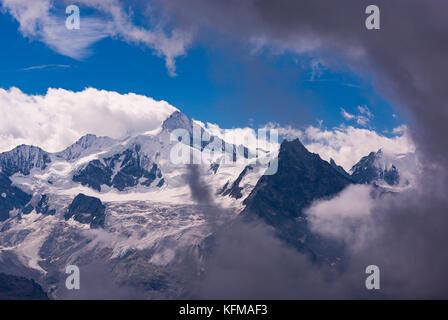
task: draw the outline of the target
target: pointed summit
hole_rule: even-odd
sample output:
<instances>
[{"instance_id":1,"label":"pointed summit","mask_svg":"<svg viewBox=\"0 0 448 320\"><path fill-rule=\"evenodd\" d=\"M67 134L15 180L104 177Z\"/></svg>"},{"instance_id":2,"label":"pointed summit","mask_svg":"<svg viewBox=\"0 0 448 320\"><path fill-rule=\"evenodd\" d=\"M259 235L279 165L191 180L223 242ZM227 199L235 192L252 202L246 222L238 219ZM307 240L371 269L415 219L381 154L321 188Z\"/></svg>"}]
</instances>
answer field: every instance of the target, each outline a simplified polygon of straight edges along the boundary
<instances>
[{"instance_id":1,"label":"pointed summit","mask_svg":"<svg viewBox=\"0 0 448 320\"><path fill-rule=\"evenodd\" d=\"M179 111L175 111L164 121L162 125L162 129L168 131L172 131L178 129L185 129L189 132L192 132L193 124L193 123L186 115Z\"/></svg>"},{"instance_id":2,"label":"pointed summit","mask_svg":"<svg viewBox=\"0 0 448 320\"><path fill-rule=\"evenodd\" d=\"M263 176L259 181L254 189L245 201L247 211L254 211L270 223L274 224L281 220L294 219L302 215L302 209L309 205L314 200L318 198L326 197L339 192L346 186L352 182L350 179L345 177L336 170L326 161L322 160L318 154L309 152L299 139L291 141L283 141L281 145L278 157L278 170L276 174L268 176ZM275 207L272 206L273 202L276 203Z\"/></svg>"},{"instance_id":3,"label":"pointed summit","mask_svg":"<svg viewBox=\"0 0 448 320\"><path fill-rule=\"evenodd\" d=\"M280 147L280 154L283 153L287 153L291 151L295 152L304 153L304 154L309 153L305 146L302 143L298 138L295 139L290 141L286 140L283 141Z\"/></svg>"},{"instance_id":4,"label":"pointed summit","mask_svg":"<svg viewBox=\"0 0 448 320\"><path fill-rule=\"evenodd\" d=\"M64 150L56 154L57 157L62 158L66 160L70 160L80 158L78 157L84 156L90 153L103 149L109 145L114 142L114 139L107 137L99 137L93 134L86 134L73 144Z\"/></svg>"},{"instance_id":5,"label":"pointed summit","mask_svg":"<svg viewBox=\"0 0 448 320\"><path fill-rule=\"evenodd\" d=\"M353 182L333 168L328 162L321 159L319 155L309 152L298 139L291 141L283 141L281 145L278 160L278 170L276 174L268 176L262 176L253 190L243 203L247 206L242 213L248 218L260 218L270 225L274 227L279 237L300 250L310 253L315 258L323 255L325 251L333 245L321 242L310 230L303 210L311 204L314 200L327 198L338 193ZM325 256L335 255L339 251L335 249Z\"/></svg>"}]
</instances>

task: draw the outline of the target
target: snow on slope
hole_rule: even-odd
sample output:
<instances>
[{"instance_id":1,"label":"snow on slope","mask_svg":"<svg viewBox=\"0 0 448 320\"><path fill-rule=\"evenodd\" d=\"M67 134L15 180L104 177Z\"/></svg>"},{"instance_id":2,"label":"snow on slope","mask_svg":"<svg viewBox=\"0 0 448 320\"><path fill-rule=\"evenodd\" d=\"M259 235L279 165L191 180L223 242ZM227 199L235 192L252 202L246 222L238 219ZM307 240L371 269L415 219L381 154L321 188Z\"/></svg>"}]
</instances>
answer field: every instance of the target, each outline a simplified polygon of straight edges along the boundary
<instances>
[{"instance_id":1,"label":"snow on slope","mask_svg":"<svg viewBox=\"0 0 448 320\"><path fill-rule=\"evenodd\" d=\"M108 263L116 263L130 254L148 255L146 263L155 267L168 266L181 257L183 252L196 248L212 233L207 222L207 215L213 214L213 208L197 204L193 201L186 180L189 168L184 163L173 163L171 156L173 147L179 141L172 141L171 133L180 127L191 133L193 124L185 115L176 112L175 117L164 122L160 128L119 139L89 135L82 137L70 147L58 153L49 153L45 167L34 162L29 164L29 172L16 172L10 176L12 183L33 196L31 203L35 209L29 214L18 213L5 222L0 222L0 261L6 253L14 253L24 266L40 272L42 276L41 281L45 286L48 274L61 273L67 264L82 264L84 260L95 261L103 259L105 250ZM236 161L225 161L223 154L205 152L201 146L183 145L184 149L202 158L199 169L220 207L229 209L226 218L231 219L242 209L242 203L266 169L267 161L260 163L253 154L237 157ZM146 178L138 177L136 184L119 190L116 186L103 184L97 189L75 182L73 177L94 161L106 166L110 163L111 179L124 170L124 165L132 164L134 169L150 171L151 166L156 165L160 173L151 184L145 184ZM63 216L74 197L80 193L98 198L106 205L105 229L95 229L71 219L66 221ZM55 215L37 214L36 208L43 195L47 196L50 209L55 210ZM239 198L218 192L236 183L242 194ZM239 176L247 166L253 168L238 180Z\"/></svg>"},{"instance_id":2,"label":"snow on slope","mask_svg":"<svg viewBox=\"0 0 448 320\"><path fill-rule=\"evenodd\" d=\"M421 166L415 153L397 154L389 152L385 152L380 149L376 152L372 152L367 156L363 157L360 161L351 168L350 173L355 181L362 183L373 183L384 189L391 191L400 191L417 186L416 185L416 178L421 170Z\"/></svg>"}]
</instances>

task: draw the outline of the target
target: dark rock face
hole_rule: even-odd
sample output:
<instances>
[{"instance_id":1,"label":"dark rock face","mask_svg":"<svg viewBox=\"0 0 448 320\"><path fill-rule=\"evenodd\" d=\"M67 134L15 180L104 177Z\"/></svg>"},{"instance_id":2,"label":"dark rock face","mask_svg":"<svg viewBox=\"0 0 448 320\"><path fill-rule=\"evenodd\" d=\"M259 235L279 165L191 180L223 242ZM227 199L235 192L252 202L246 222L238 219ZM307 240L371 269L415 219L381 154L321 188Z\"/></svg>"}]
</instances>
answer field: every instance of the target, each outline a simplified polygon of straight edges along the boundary
<instances>
[{"instance_id":1,"label":"dark rock face","mask_svg":"<svg viewBox=\"0 0 448 320\"><path fill-rule=\"evenodd\" d=\"M350 175L346 172L342 166L337 165L335 161L331 158L330 160L330 164L333 168L344 176L350 179L352 179Z\"/></svg>"},{"instance_id":2,"label":"dark rock face","mask_svg":"<svg viewBox=\"0 0 448 320\"><path fill-rule=\"evenodd\" d=\"M382 178L390 185L395 185L399 183L399 179L400 179L399 173L397 169L393 164L390 169L386 169L382 174Z\"/></svg>"},{"instance_id":3,"label":"dark rock face","mask_svg":"<svg viewBox=\"0 0 448 320\"><path fill-rule=\"evenodd\" d=\"M34 207L30 204L28 204L24 209L23 207L22 213L26 215L31 213L33 211Z\"/></svg>"},{"instance_id":4,"label":"dark rock face","mask_svg":"<svg viewBox=\"0 0 448 320\"><path fill-rule=\"evenodd\" d=\"M20 189L16 187L11 185L12 183L10 179L4 174L0 171L0 221L3 221L9 218L9 212L14 209L23 209L30 200L31 200L32 196L24 192Z\"/></svg>"},{"instance_id":5,"label":"dark rock face","mask_svg":"<svg viewBox=\"0 0 448 320\"><path fill-rule=\"evenodd\" d=\"M244 201L246 207L242 213L246 218L260 218L275 228L280 238L299 249L310 253L317 262L321 256L329 260L333 260L340 256L341 250L336 245L322 239L310 231L306 218L302 211L317 199L328 198L338 193L353 182L325 161L317 154L310 153L298 139L290 142L285 140L281 145L278 160L278 172L274 175L262 176L251 193Z\"/></svg>"},{"instance_id":6,"label":"dark rock face","mask_svg":"<svg viewBox=\"0 0 448 320\"><path fill-rule=\"evenodd\" d=\"M243 188L239 186L240 183L243 178L247 173L249 170L253 170L253 166L247 165L243 170L238 177L234 182L231 187L223 191L222 194L224 196L229 195L234 198L238 199L242 197L242 193L241 192ZM228 184L225 185L226 189Z\"/></svg>"},{"instance_id":7,"label":"dark rock face","mask_svg":"<svg viewBox=\"0 0 448 320\"><path fill-rule=\"evenodd\" d=\"M101 191L101 184L110 185L110 181L112 174L112 170L104 165L103 163L98 160L94 160L89 162L86 167L72 177L73 181L81 183L82 185L86 185L96 190Z\"/></svg>"},{"instance_id":8,"label":"dark rock face","mask_svg":"<svg viewBox=\"0 0 448 320\"><path fill-rule=\"evenodd\" d=\"M297 138L295 141L284 141L281 146L278 158L278 172L274 175L261 177L254 189L244 202L249 210L260 212L266 221L273 223L276 221L294 219L302 216L302 209L310 205L312 201L316 199L329 197L339 192L352 182L350 179L345 177L337 171L327 162L321 159L318 154L310 153Z\"/></svg>"},{"instance_id":9,"label":"dark rock face","mask_svg":"<svg viewBox=\"0 0 448 320\"><path fill-rule=\"evenodd\" d=\"M367 184L372 182L380 177L380 171L375 165L375 161L377 157L377 153L372 152L367 156L363 157L359 162L352 167L351 171L352 173L351 177L358 183Z\"/></svg>"},{"instance_id":10,"label":"dark rock face","mask_svg":"<svg viewBox=\"0 0 448 320\"><path fill-rule=\"evenodd\" d=\"M0 273L0 300L48 300L47 294L43 291L40 285L31 280L21 277Z\"/></svg>"},{"instance_id":11,"label":"dark rock face","mask_svg":"<svg viewBox=\"0 0 448 320\"><path fill-rule=\"evenodd\" d=\"M95 228L104 227L105 217L105 207L102 203L100 199L94 197L90 197L83 194L78 194L74 199L63 218L67 220L73 217L77 221L84 224L90 224L90 228Z\"/></svg>"},{"instance_id":12,"label":"dark rock face","mask_svg":"<svg viewBox=\"0 0 448 320\"><path fill-rule=\"evenodd\" d=\"M40 200L36 208L36 212L45 215L53 215L57 212L56 211L55 209L50 209L48 196L44 194L45 195L42 195ZM25 212L27 208L25 208L23 212L24 212L25 215Z\"/></svg>"},{"instance_id":13,"label":"dark rock face","mask_svg":"<svg viewBox=\"0 0 448 320\"><path fill-rule=\"evenodd\" d=\"M216 194L218 195L222 195L228 188L228 186L230 182L231 181L227 181L222 188L218 190Z\"/></svg>"},{"instance_id":14,"label":"dark rock face","mask_svg":"<svg viewBox=\"0 0 448 320\"><path fill-rule=\"evenodd\" d=\"M108 158L90 161L86 166L73 176L73 181L86 185L96 190L101 191L101 185L111 186L121 191L128 187L133 187L139 184L146 186L150 186L156 179L162 177L161 171L156 164L151 162L147 156L142 153L140 145L137 144L123 152ZM119 168L114 176L114 171L117 167Z\"/></svg>"},{"instance_id":15,"label":"dark rock face","mask_svg":"<svg viewBox=\"0 0 448 320\"><path fill-rule=\"evenodd\" d=\"M5 175L10 176L16 173L20 173L24 175L28 175L33 168L38 168L44 170L51 161L49 153L37 147L24 145L20 145L12 150L0 154L0 166L1 170Z\"/></svg>"},{"instance_id":16,"label":"dark rock face","mask_svg":"<svg viewBox=\"0 0 448 320\"><path fill-rule=\"evenodd\" d=\"M112 180L111 185L121 191L128 187L136 186L142 178L141 184L145 186L150 186L153 181L162 176L157 164L153 163L150 167L150 160L142 153L139 145L135 145L133 149L128 149L119 155L115 155L112 159L108 160L113 165L122 158L124 157L121 163L120 170ZM152 169L147 170L149 167Z\"/></svg>"},{"instance_id":17,"label":"dark rock face","mask_svg":"<svg viewBox=\"0 0 448 320\"><path fill-rule=\"evenodd\" d=\"M219 163L213 163L215 162L211 163L210 168L211 172L212 171L215 175L218 169L219 169L220 165Z\"/></svg>"},{"instance_id":18,"label":"dark rock face","mask_svg":"<svg viewBox=\"0 0 448 320\"><path fill-rule=\"evenodd\" d=\"M159 188L163 186L165 181L164 181L163 177L162 180L161 178L157 185L158 188L159 186Z\"/></svg>"}]
</instances>

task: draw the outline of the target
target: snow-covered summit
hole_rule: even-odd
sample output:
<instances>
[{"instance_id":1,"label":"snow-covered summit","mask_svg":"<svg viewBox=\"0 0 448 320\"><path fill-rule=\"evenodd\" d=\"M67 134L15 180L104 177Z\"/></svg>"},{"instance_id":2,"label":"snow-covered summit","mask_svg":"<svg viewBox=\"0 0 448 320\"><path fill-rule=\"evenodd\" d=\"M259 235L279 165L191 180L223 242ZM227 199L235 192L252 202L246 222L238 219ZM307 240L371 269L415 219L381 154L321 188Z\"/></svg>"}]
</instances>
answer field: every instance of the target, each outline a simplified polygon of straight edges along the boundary
<instances>
[{"instance_id":1,"label":"snow-covered summit","mask_svg":"<svg viewBox=\"0 0 448 320\"><path fill-rule=\"evenodd\" d=\"M76 159L89 154L103 150L115 142L117 140L107 137L98 137L93 134L87 134L82 137L72 145L68 147L64 150L55 154L57 158L62 158L66 160L71 160Z\"/></svg>"},{"instance_id":2,"label":"snow-covered summit","mask_svg":"<svg viewBox=\"0 0 448 320\"><path fill-rule=\"evenodd\" d=\"M403 154L385 153L380 149L376 152L372 152L368 155L364 157L350 169L351 176L357 183L373 183L390 188L391 186L404 187L412 185L416 172L419 166L415 154L411 153Z\"/></svg>"}]
</instances>

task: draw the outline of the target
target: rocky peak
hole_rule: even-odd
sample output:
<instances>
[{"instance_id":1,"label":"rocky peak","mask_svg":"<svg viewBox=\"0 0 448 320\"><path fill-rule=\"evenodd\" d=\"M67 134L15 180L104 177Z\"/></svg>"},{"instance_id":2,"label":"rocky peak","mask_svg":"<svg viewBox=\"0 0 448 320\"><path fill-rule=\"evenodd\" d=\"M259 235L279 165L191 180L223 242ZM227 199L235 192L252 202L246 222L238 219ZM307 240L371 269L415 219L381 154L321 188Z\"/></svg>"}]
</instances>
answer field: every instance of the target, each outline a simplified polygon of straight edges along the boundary
<instances>
[{"instance_id":1,"label":"rocky peak","mask_svg":"<svg viewBox=\"0 0 448 320\"><path fill-rule=\"evenodd\" d=\"M319 155L309 152L300 141L298 139L291 141L282 141L278 158L278 170L276 174L267 176L262 176L250 194L244 201L246 207L241 214L246 218L260 218L275 229L279 237L300 250L310 253L312 257L327 256L331 262L340 251L332 248L332 244L323 242L311 232L303 212L314 200L328 198L338 193L353 182L333 168L328 162L321 159Z\"/></svg>"},{"instance_id":2,"label":"rocky peak","mask_svg":"<svg viewBox=\"0 0 448 320\"><path fill-rule=\"evenodd\" d=\"M0 169L5 175L10 176L16 173L20 173L24 175L28 175L33 168L38 168L44 170L51 161L50 154L38 147L26 145L21 145L11 150L0 154Z\"/></svg>"}]
</instances>

